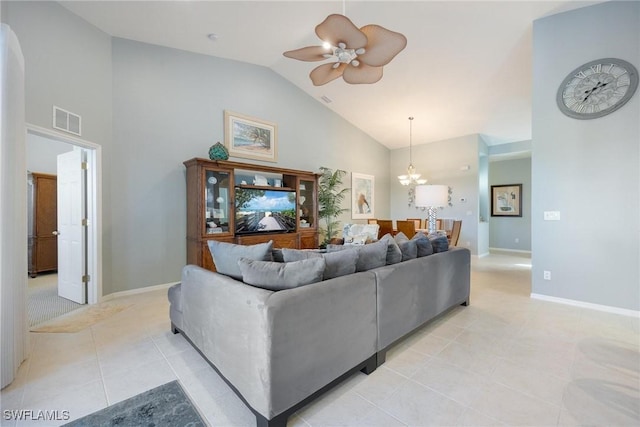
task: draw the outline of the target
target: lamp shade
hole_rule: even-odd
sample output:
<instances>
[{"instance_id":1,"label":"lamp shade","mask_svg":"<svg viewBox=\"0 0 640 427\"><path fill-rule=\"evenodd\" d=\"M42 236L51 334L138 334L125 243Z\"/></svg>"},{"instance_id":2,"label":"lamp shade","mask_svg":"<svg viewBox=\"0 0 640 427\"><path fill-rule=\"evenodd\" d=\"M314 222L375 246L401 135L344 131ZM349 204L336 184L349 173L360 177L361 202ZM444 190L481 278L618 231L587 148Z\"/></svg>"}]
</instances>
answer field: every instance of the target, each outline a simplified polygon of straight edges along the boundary
<instances>
[{"instance_id":1,"label":"lamp shade","mask_svg":"<svg viewBox=\"0 0 640 427\"><path fill-rule=\"evenodd\" d=\"M415 187L415 205L418 207L443 207L447 205L448 201L448 186L444 185L419 185Z\"/></svg>"}]
</instances>

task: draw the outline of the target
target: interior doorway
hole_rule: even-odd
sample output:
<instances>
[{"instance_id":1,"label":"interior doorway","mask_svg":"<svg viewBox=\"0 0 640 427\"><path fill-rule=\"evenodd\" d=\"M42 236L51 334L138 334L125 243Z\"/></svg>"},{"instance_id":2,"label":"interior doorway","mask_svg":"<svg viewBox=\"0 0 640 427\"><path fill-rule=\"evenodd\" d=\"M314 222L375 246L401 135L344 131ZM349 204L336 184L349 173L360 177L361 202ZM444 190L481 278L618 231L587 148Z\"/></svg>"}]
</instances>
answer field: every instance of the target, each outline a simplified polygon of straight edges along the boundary
<instances>
[{"instance_id":1,"label":"interior doorway","mask_svg":"<svg viewBox=\"0 0 640 427\"><path fill-rule=\"evenodd\" d=\"M99 209L100 201L100 146L56 131L33 126L27 124L26 153L27 167L30 177L40 174L57 180L60 173L64 176L61 166L60 159L78 154L81 159L84 176L82 185L75 187L70 191L62 188L58 182L58 188L56 212L57 221L54 232L47 231L55 236L56 259L54 265L50 260L46 266L34 266L31 261L33 253L29 253L30 265L27 295L27 307L31 326L61 315L80 307L84 304L94 304L99 302L101 294L100 227ZM83 198L81 218L83 232L80 243L87 251L79 257L68 250L63 245L65 240L61 238L62 229L68 230L68 224L61 223L60 218L61 213L60 208L69 205L69 193L74 200ZM82 288L77 297L70 297L64 290L70 276L74 276ZM29 217L30 239L28 248L32 249L32 225L33 218ZM72 270L72 275L64 273ZM48 208L51 216L52 208ZM39 267L45 271L38 271Z\"/></svg>"}]
</instances>

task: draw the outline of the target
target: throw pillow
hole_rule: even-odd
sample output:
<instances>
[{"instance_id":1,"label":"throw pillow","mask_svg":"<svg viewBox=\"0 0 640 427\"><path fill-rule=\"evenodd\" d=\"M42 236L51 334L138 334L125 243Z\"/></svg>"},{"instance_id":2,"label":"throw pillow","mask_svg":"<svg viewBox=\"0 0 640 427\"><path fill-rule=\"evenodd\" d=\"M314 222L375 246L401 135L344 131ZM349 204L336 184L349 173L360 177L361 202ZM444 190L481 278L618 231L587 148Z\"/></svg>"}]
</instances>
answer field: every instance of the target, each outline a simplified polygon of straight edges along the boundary
<instances>
[{"instance_id":1,"label":"throw pillow","mask_svg":"<svg viewBox=\"0 0 640 427\"><path fill-rule=\"evenodd\" d=\"M323 275L323 280L326 280L354 273L356 270L358 255L357 251L340 251L321 253L312 251L308 251L282 248L282 253L285 262L293 262L306 259L323 257L325 260L325 269Z\"/></svg>"},{"instance_id":2,"label":"throw pillow","mask_svg":"<svg viewBox=\"0 0 640 427\"><path fill-rule=\"evenodd\" d=\"M313 283L320 282L322 279L325 266L325 262L324 258L320 257L298 261L281 263L268 261L260 261L243 258L239 258L238 265L242 273L242 279L244 283L261 288L275 291L295 288Z\"/></svg>"},{"instance_id":3,"label":"throw pillow","mask_svg":"<svg viewBox=\"0 0 640 427\"><path fill-rule=\"evenodd\" d=\"M398 245L390 234L388 233L380 238L380 241L386 241L388 245L387 247L386 264L387 265L395 264L402 261L402 253Z\"/></svg>"},{"instance_id":4,"label":"throw pillow","mask_svg":"<svg viewBox=\"0 0 640 427\"><path fill-rule=\"evenodd\" d=\"M331 252L349 250L354 250L358 251L358 260L356 266L356 271L359 272L368 270L386 265L387 247L388 245L386 241L380 240L371 244L359 245L340 246L336 245L327 245L327 251Z\"/></svg>"},{"instance_id":5,"label":"throw pillow","mask_svg":"<svg viewBox=\"0 0 640 427\"><path fill-rule=\"evenodd\" d=\"M420 231L413 236L411 240L415 240L417 248L417 257L421 257L426 256L433 254L433 248L431 242L425 234Z\"/></svg>"},{"instance_id":6,"label":"throw pillow","mask_svg":"<svg viewBox=\"0 0 640 427\"><path fill-rule=\"evenodd\" d=\"M238 266L238 260L241 258L264 261L272 261L272 251L273 241L254 245L240 245L212 240L209 240L208 244L217 272L224 275L231 277L238 280L242 280L242 274Z\"/></svg>"},{"instance_id":7,"label":"throw pillow","mask_svg":"<svg viewBox=\"0 0 640 427\"><path fill-rule=\"evenodd\" d=\"M433 248L433 253L437 253L444 252L448 251L449 247L448 241L447 237L439 234L430 234L428 237Z\"/></svg>"},{"instance_id":8,"label":"throw pillow","mask_svg":"<svg viewBox=\"0 0 640 427\"><path fill-rule=\"evenodd\" d=\"M398 232L394 237L394 239L398 245L402 254L402 261L413 259L417 258L417 248L416 241L412 240L409 240L407 236L402 232Z\"/></svg>"}]
</instances>

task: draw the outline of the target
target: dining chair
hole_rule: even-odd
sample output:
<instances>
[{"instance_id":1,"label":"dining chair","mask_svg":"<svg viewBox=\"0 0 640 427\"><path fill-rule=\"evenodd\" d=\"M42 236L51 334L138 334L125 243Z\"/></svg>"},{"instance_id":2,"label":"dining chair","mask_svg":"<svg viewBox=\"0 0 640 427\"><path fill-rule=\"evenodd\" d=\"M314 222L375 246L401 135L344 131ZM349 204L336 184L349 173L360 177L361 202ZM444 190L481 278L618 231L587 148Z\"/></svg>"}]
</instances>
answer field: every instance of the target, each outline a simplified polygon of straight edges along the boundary
<instances>
[{"instance_id":1,"label":"dining chair","mask_svg":"<svg viewBox=\"0 0 640 427\"><path fill-rule=\"evenodd\" d=\"M462 220L454 220L453 223L451 232L451 236L449 240L449 245L452 246L457 246L460 234Z\"/></svg>"},{"instance_id":2,"label":"dining chair","mask_svg":"<svg viewBox=\"0 0 640 427\"><path fill-rule=\"evenodd\" d=\"M396 227L398 232L402 232L406 237L410 239L416 234L416 230L415 223L413 220L397 220L396 223L397 227Z\"/></svg>"},{"instance_id":3,"label":"dining chair","mask_svg":"<svg viewBox=\"0 0 640 427\"><path fill-rule=\"evenodd\" d=\"M393 221L391 220L377 220L377 224L379 225L378 239L388 233L392 235L394 234L393 227Z\"/></svg>"},{"instance_id":4,"label":"dining chair","mask_svg":"<svg viewBox=\"0 0 640 427\"><path fill-rule=\"evenodd\" d=\"M415 225L415 229L418 230L416 229L426 228L422 226L422 220L419 218L407 218L407 220L412 221L414 221Z\"/></svg>"},{"instance_id":5,"label":"dining chair","mask_svg":"<svg viewBox=\"0 0 640 427\"><path fill-rule=\"evenodd\" d=\"M376 224L378 223L377 221L379 220L375 219L368 219L367 222L369 224Z\"/></svg>"}]
</instances>

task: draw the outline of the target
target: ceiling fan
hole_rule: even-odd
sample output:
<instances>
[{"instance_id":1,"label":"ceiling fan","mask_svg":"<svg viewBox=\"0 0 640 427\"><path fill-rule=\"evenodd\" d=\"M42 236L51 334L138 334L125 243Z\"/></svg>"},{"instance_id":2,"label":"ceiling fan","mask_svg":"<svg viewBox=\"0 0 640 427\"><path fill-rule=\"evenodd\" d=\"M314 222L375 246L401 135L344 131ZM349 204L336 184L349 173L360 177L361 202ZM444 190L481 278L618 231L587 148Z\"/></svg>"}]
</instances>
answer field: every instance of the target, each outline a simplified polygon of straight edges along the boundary
<instances>
[{"instance_id":1,"label":"ceiling fan","mask_svg":"<svg viewBox=\"0 0 640 427\"><path fill-rule=\"evenodd\" d=\"M345 82L352 84L371 84L380 80L383 75L383 66L387 64L401 51L406 47L407 40L404 35L374 24L367 25L359 29L345 15L331 14L323 22L316 26L315 31L318 36L323 42L323 46L311 46L285 52L283 56L303 61L321 61L327 59L333 60L317 67L309 73L314 86L324 85L342 76Z\"/></svg>"}]
</instances>

